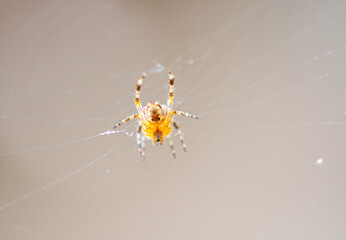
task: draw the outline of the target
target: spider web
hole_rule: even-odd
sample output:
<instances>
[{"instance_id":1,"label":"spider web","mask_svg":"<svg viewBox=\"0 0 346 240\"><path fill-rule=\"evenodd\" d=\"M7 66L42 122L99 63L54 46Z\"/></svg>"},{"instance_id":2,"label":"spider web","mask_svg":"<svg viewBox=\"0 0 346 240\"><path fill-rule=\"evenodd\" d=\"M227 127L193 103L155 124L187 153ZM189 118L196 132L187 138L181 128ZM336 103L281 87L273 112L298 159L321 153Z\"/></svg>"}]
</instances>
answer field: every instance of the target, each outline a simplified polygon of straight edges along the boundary
<instances>
[{"instance_id":1,"label":"spider web","mask_svg":"<svg viewBox=\"0 0 346 240\"><path fill-rule=\"evenodd\" d=\"M160 238L175 229L169 236L174 239L227 239L231 237L245 239L295 239L299 238L340 239L346 234L344 227L346 194L343 184L345 180L346 74L346 60L345 3L338 1L331 2L313 1L296 2L276 1L217 3L203 3L196 9L193 3L143 5L139 3L115 2L72 1L63 3L34 2L28 7L23 3L3 3L0 47L1 107L2 125L1 129L0 160L1 195L0 200L0 239L74 239L117 238L121 239ZM168 96L168 68L176 75L174 108L198 115L199 120L176 116L187 145L187 153L183 152L177 136L173 137L178 159L173 159L168 146L156 147L146 142L147 159L143 163L138 155L136 143L136 121L131 121L113 131L112 126L118 121L135 112L133 99L137 80L145 70L149 73L142 86L141 102L158 101L165 104Z\"/></svg>"}]
</instances>

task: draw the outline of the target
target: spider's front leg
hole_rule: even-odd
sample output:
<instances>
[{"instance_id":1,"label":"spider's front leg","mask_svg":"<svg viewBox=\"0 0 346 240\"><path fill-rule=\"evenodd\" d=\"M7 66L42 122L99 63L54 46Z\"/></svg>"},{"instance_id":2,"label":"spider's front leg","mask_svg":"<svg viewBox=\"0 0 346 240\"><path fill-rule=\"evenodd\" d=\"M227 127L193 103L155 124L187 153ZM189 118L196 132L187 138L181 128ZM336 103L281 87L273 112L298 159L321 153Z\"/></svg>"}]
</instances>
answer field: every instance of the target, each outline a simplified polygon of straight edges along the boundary
<instances>
[{"instance_id":1,"label":"spider's front leg","mask_svg":"<svg viewBox=\"0 0 346 240\"><path fill-rule=\"evenodd\" d=\"M171 70L168 70L169 80L170 87L169 90L169 98L167 102L167 105L170 110L171 112L172 110L173 105L174 91L174 81L175 77L171 72Z\"/></svg>"},{"instance_id":2,"label":"spider's front leg","mask_svg":"<svg viewBox=\"0 0 346 240\"><path fill-rule=\"evenodd\" d=\"M142 110L142 108L140 102L140 94L141 86L144 80L144 79L147 75L147 74L145 71L137 82L136 88L135 99L135 104L137 109L140 114Z\"/></svg>"}]
</instances>

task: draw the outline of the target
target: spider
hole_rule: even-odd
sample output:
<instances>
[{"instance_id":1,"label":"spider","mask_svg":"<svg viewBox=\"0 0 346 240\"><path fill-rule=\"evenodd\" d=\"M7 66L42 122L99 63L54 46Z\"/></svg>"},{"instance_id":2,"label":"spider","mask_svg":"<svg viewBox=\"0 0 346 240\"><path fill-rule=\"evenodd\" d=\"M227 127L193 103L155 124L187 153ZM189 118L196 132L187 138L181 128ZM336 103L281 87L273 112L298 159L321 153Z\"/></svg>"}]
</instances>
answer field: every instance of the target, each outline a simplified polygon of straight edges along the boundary
<instances>
[{"instance_id":1,"label":"spider","mask_svg":"<svg viewBox=\"0 0 346 240\"><path fill-rule=\"evenodd\" d=\"M174 84L174 76L169 69L168 71L170 88L169 89L169 97L167 101L167 106L156 102L152 102L143 108L142 107L139 99L140 97L140 91L142 83L147 74L145 71L138 81L136 87L135 102L137 113L129 116L118 122L113 128L116 128L122 124L134 119L138 118L139 122L138 123L137 139L138 151L140 156L144 161L145 157L145 137L152 139L155 145L162 145L165 137L167 138L169 143L172 154L175 159L176 155L172 140L170 135L172 131L172 126L176 129L178 134L180 138L181 143L185 152L186 152L186 146L184 142L183 136L181 131L175 120L173 119L173 115L176 114L183 116L187 116L195 119L199 119L198 117L190 113L186 113L178 110L173 110Z\"/></svg>"}]
</instances>

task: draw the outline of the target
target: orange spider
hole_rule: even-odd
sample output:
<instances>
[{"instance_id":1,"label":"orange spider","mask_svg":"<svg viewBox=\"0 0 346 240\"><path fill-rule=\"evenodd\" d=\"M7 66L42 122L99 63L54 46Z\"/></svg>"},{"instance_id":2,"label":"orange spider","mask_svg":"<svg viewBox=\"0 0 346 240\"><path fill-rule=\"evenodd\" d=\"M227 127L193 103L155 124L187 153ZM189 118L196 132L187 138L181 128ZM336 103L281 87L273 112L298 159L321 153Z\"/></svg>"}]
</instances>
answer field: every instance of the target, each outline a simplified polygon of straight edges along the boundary
<instances>
[{"instance_id":1,"label":"orange spider","mask_svg":"<svg viewBox=\"0 0 346 240\"><path fill-rule=\"evenodd\" d=\"M174 158L176 157L174 147L170 135L172 131L172 125L176 129L183 147L184 151L186 151L186 146L184 142L182 133L177 124L173 119L174 114L191 117L195 119L199 119L198 117L190 113L186 113L181 111L173 110L174 84L174 77L170 70L168 70L170 87L169 92L169 98L167 101L167 105L162 105L157 102L153 102L149 103L146 107L142 108L139 99L141 86L144 79L147 75L147 73L143 73L143 74L137 83L136 89L135 102L136 108L138 113L125 118L118 123L113 127L114 129L122 124L131 120L137 118L139 119L137 135L137 139L138 149L140 156L145 160L145 142L144 144L145 137L152 139L155 145L160 144L161 146L166 136L168 138L170 147Z\"/></svg>"}]
</instances>

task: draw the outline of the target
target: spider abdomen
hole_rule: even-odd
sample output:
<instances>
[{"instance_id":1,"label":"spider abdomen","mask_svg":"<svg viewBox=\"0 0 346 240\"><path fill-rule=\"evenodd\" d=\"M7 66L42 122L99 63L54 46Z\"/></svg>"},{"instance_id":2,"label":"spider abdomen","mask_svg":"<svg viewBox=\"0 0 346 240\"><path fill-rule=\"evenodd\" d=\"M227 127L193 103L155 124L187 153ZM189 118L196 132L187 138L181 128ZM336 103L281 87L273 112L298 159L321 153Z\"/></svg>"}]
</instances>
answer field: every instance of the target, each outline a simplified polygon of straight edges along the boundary
<instances>
[{"instance_id":1,"label":"spider abdomen","mask_svg":"<svg viewBox=\"0 0 346 240\"><path fill-rule=\"evenodd\" d=\"M154 143L158 143L158 142L162 144L164 138L170 134L172 132L171 121L166 120L168 119L164 119L158 122L151 122L150 124L146 124L146 123L142 121L143 131L144 135L153 140Z\"/></svg>"}]
</instances>

